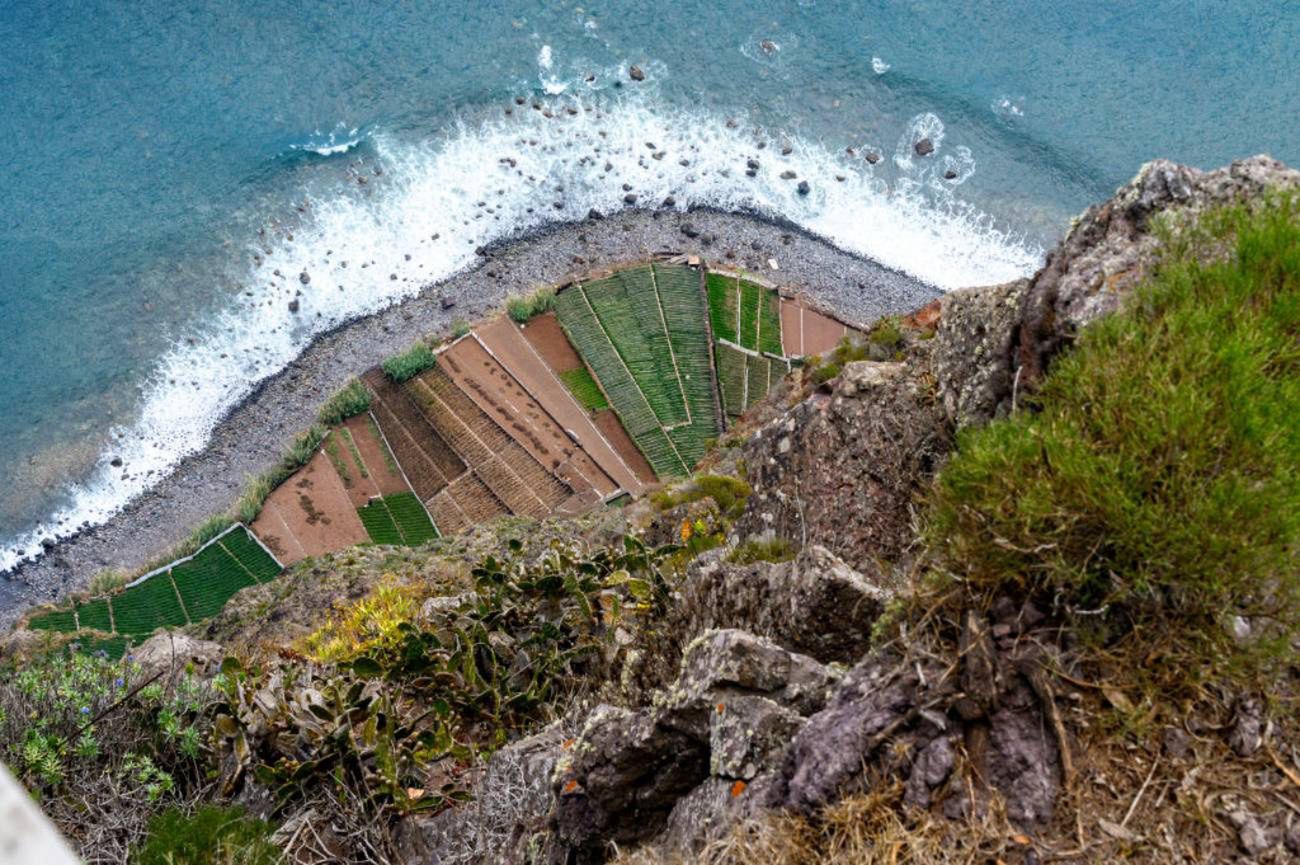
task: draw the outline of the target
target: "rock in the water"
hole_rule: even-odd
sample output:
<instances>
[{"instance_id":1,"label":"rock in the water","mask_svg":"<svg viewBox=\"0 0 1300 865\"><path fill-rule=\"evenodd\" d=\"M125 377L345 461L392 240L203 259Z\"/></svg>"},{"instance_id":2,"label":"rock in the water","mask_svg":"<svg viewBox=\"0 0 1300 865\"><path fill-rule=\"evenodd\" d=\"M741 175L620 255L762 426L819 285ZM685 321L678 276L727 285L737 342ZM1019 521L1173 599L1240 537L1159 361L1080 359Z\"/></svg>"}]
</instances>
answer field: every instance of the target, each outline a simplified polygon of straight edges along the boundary
<instances>
[{"instance_id":1,"label":"rock in the water","mask_svg":"<svg viewBox=\"0 0 1300 865\"><path fill-rule=\"evenodd\" d=\"M873 165L879 162L882 156L876 151L867 151L864 157L867 162Z\"/></svg>"},{"instance_id":2,"label":"rock in the water","mask_svg":"<svg viewBox=\"0 0 1300 865\"><path fill-rule=\"evenodd\" d=\"M798 194L806 196L810 193L811 189L810 184L805 180L801 180L797 187Z\"/></svg>"},{"instance_id":3,"label":"rock in the water","mask_svg":"<svg viewBox=\"0 0 1300 865\"><path fill-rule=\"evenodd\" d=\"M301 284L306 285L310 283L311 279L310 275L304 270L299 274L299 280Z\"/></svg>"},{"instance_id":4,"label":"rock in the water","mask_svg":"<svg viewBox=\"0 0 1300 865\"><path fill-rule=\"evenodd\" d=\"M300 308L300 304L299 299L295 298L288 302L288 310L292 313L297 313Z\"/></svg>"},{"instance_id":5,"label":"rock in the water","mask_svg":"<svg viewBox=\"0 0 1300 865\"><path fill-rule=\"evenodd\" d=\"M927 156L934 152L935 148L931 139L927 137L923 137L914 143L913 148L915 153L920 156Z\"/></svg>"},{"instance_id":6,"label":"rock in the water","mask_svg":"<svg viewBox=\"0 0 1300 865\"><path fill-rule=\"evenodd\" d=\"M640 82L645 80L645 73L638 65L632 65L629 69L629 76L632 80Z\"/></svg>"}]
</instances>

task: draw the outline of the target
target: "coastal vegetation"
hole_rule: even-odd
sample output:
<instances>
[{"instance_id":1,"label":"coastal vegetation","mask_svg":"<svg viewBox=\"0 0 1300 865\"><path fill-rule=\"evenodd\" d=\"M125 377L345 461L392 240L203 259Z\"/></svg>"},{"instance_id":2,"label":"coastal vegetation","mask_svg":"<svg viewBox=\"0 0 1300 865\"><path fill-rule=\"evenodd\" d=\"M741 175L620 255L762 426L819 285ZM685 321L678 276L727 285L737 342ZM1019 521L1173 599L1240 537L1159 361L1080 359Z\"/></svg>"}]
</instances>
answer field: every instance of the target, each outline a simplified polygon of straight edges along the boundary
<instances>
[{"instance_id":1,"label":"coastal vegetation","mask_svg":"<svg viewBox=\"0 0 1300 865\"><path fill-rule=\"evenodd\" d=\"M1263 675L1278 658L1289 658L1300 627L1300 577L1294 548L1300 533L1300 205L1290 196L1206 214L1194 230L1166 231L1166 254L1157 273L1134 293L1123 311L1092 325L1013 418L964 432L933 493L926 537L947 577L969 602L988 603L1001 594L1036 597L1064 611L1114 662L1114 672L1158 691L1187 692L1228 675ZM1207 262L1206 249L1223 249L1225 254Z\"/></svg>"},{"instance_id":2,"label":"coastal vegetation","mask_svg":"<svg viewBox=\"0 0 1300 865\"><path fill-rule=\"evenodd\" d=\"M536 316L554 309L556 290L554 286L543 286L526 295L514 295L508 298L506 302L507 312L511 319L520 324L526 323Z\"/></svg>"},{"instance_id":3,"label":"coastal vegetation","mask_svg":"<svg viewBox=\"0 0 1300 865\"><path fill-rule=\"evenodd\" d=\"M365 412L370 408L371 393L358 378L352 378L322 406L318 415L318 421L322 426L331 427L339 424L348 418Z\"/></svg>"},{"instance_id":4,"label":"coastal vegetation","mask_svg":"<svg viewBox=\"0 0 1300 865\"><path fill-rule=\"evenodd\" d=\"M418 341L405 351L383 362L382 369L394 382L401 383L434 366L436 359L431 347L425 341Z\"/></svg>"}]
</instances>

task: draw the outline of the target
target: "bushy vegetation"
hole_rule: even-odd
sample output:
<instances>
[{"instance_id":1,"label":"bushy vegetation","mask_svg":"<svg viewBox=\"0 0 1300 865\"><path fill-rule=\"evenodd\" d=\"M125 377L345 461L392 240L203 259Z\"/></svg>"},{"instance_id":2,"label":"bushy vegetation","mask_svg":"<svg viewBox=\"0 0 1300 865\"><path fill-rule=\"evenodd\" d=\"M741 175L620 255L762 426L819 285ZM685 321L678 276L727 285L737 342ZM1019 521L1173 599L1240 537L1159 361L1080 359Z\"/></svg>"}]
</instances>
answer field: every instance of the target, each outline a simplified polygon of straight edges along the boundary
<instances>
[{"instance_id":1,"label":"bushy vegetation","mask_svg":"<svg viewBox=\"0 0 1300 865\"><path fill-rule=\"evenodd\" d=\"M506 306L509 316L518 323L525 323L535 316L554 309L556 292L554 286L546 286L537 289L529 294L512 296L507 299Z\"/></svg>"},{"instance_id":2,"label":"bushy vegetation","mask_svg":"<svg viewBox=\"0 0 1300 865\"><path fill-rule=\"evenodd\" d=\"M422 372L431 368L436 364L436 358L430 347L424 342L420 340L405 351L383 362L382 367L385 373L394 381L400 383L406 381Z\"/></svg>"},{"instance_id":3,"label":"bushy vegetation","mask_svg":"<svg viewBox=\"0 0 1300 865\"><path fill-rule=\"evenodd\" d=\"M28 660L21 669L0 672L0 756L58 826L80 849L87 862L123 862L129 848L142 838L149 815L170 804L185 804L202 788L210 725L204 716L214 694L213 686L181 670L168 674L147 674L129 659L111 660L99 652L57 651Z\"/></svg>"},{"instance_id":4,"label":"bushy vegetation","mask_svg":"<svg viewBox=\"0 0 1300 865\"><path fill-rule=\"evenodd\" d=\"M1160 687L1192 687L1205 678L1264 671L1300 632L1300 571L1296 556L1300 519L1300 206L1292 196L1269 201L1252 213L1239 207L1203 217L1198 227L1169 238L1164 262L1121 311L1087 328L1072 351L1056 361L1029 411L961 435L958 452L938 478L927 534L943 568L978 598L1028 594L1087 628L1132 673ZM1249 622L1250 638L1233 637L1234 616ZM1216 263L1200 263L1207 249L1230 252Z\"/></svg>"},{"instance_id":5,"label":"bushy vegetation","mask_svg":"<svg viewBox=\"0 0 1300 865\"><path fill-rule=\"evenodd\" d=\"M269 840L273 829L267 822L247 816L241 806L209 806L200 807L190 815L176 807L163 812L150 821L148 838L131 855L131 865L277 865L281 860L280 850Z\"/></svg>"},{"instance_id":6,"label":"bushy vegetation","mask_svg":"<svg viewBox=\"0 0 1300 865\"><path fill-rule=\"evenodd\" d=\"M871 355L870 343L856 342L845 335L828 357L814 356L809 359L810 375L813 382L820 385L838 376L848 363L869 359Z\"/></svg>"},{"instance_id":7,"label":"bushy vegetation","mask_svg":"<svg viewBox=\"0 0 1300 865\"><path fill-rule=\"evenodd\" d=\"M322 407L318 415L318 420L321 425L329 427L340 423L350 417L367 411L370 407L372 396L367 387L358 378L352 378L347 384L330 398Z\"/></svg>"},{"instance_id":8,"label":"bushy vegetation","mask_svg":"<svg viewBox=\"0 0 1300 865\"><path fill-rule=\"evenodd\" d=\"M709 498L713 500L722 515L734 519L743 512L745 502L752 491L750 485L742 479L726 475L703 474L696 476L686 483L671 489L657 492L652 496L653 503L661 510L667 510L680 505Z\"/></svg>"},{"instance_id":9,"label":"bushy vegetation","mask_svg":"<svg viewBox=\"0 0 1300 865\"><path fill-rule=\"evenodd\" d=\"M478 759L518 733L553 716L555 704L594 680L619 622L660 612L669 592L662 565L676 546L649 547L633 536L620 545L591 551L557 540L538 558L525 559L521 542L512 540L504 557L486 556L471 570L476 589L421 612L423 597L389 580L305 641L304 647L316 662L262 669L228 661L214 721L222 790L235 791L245 777L255 778L274 793L280 814L312 807L355 835L348 840L369 855L383 850L387 820L394 815L439 808L466 795L467 771Z\"/></svg>"}]
</instances>

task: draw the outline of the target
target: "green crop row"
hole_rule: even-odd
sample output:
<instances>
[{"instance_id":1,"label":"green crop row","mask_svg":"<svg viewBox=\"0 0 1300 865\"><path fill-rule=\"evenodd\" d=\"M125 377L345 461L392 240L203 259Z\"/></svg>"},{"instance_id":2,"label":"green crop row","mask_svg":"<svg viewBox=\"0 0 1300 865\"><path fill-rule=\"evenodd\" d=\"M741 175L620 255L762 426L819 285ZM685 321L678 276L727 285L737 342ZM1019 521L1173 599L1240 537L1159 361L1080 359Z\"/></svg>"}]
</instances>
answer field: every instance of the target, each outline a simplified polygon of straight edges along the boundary
<instances>
[{"instance_id":1,"label":"green crop row","mask_svg":"<svg viewBox=\"0 0 1300 865\"><path fill-rule=\"evenodd\" d=\"M239 589L276 577L281 569L272 557L253 539L245 528L237 528L201 550L190 559L113 595L84 602L72 610L58 610L33 617L27 624L30 629L69 632L81 630L144 637L159 627L178 627L215 615Z\"/></svg>"},{"instance_id":2,"label":"green crop row","mask_svg":"<svg viewBox=\"0 0 1300 865\"><path fill-rule=\"evenodd\" d=\"M742 347L757 351L758 341L758 324L759 318L758 311L762 294L761 287L746 281L740 281L740 310L738 334L738 342Z\"/></svg>"},{"instance_id":3,"label":"green crop row","mask_svg":"<svg viewBox=\"0 0 1300 865\"><path fill-rule=\"evenodd\" d=\"M711 328L715 338L735 343L737 339L737 281L735 277L729 277L722 274L710 273L706 278Z\"/></svg>"},{"instance_id":4,"label":"green crop row","mask_svg":"<svg viewBox=\"0 0 1300 865\"><path fill-rule=\"evenodd\" d=\"M579 367L574 369L562 371L558 374L560 379L581 405L590 411L598 411L608 408L609 404L597 383L585 367Z\"/></svg>"},{"instance_id":5,"label":"green crop row","mask_svg":"<svg viewBox=\"0 0 1300 865\"><path fill-rule=\"evenodd\" d=\"M372 541L377 544L415 546L437 537L437 530L417 497L411 493L398 493L386 497L373 499L365 506L358 509L358 514Z\"/></svg>"},{"instance_id":6,"label":"green crop row","mask_svg":"<svg viewBox=\"0 0 1300 865\"><path fill-rule=\"evenodd\" d=\"M777 355L784 355L783 347L778 293L770 289L763 288L759 309L758 324L759 329L758 342L758 350Z\"/></svg>"},{"instance_id":7,"label":"green crop row","mask_svg":"<svg viewBox=\"0 0 1300 865\"><path fill-rule=\"evenodd\" d=\"M736 417L742 414L747 407L746 400L747 355L730 346L719 344L715 348L717 360L719 388L726 414L731 417Z\"/></svg>"}]
</instances>

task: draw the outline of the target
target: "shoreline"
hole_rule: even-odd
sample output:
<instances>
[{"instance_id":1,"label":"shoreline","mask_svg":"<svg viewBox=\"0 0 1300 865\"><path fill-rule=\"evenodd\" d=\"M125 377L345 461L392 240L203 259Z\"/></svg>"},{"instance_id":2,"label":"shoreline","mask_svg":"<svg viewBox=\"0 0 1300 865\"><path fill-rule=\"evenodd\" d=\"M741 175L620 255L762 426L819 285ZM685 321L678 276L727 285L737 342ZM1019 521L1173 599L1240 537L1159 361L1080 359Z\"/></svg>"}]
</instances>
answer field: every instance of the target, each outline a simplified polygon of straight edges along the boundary
<instances>
[{"instance_id":1,"label":"shoreline","mask_svg":"<svg viewBox=\"0 0 1300 865\"><path fill-rule=\"evenodd\" d=\"M790 222L758 213L700 209L687 212L672 210L631 210L536 229L481 247L478 263L445 279L426 284L415 297L321 333L286 367L260 383L215 426L205 447L181 461L173 471L102 524L59 541L40 558L23 563L5 575L0 590L0 625L9 626L32 605L54 601L85 586L93 575L107 568L134 570L176 546L204 519L228 509L249 480L275 463L293 437L315 422L319 406L350 378L402 350L419 337L445 333L458 318L472 322L501 307L506 297L560 282L593 269L664 252L691 254L758 273L778 285L791 284L814 302L853 324L866 325L885 314L909 312L942 295L939 289L849 252ZM776 259L780 270L772 270L767 260Z\"/></svg>"}]
</instances>

